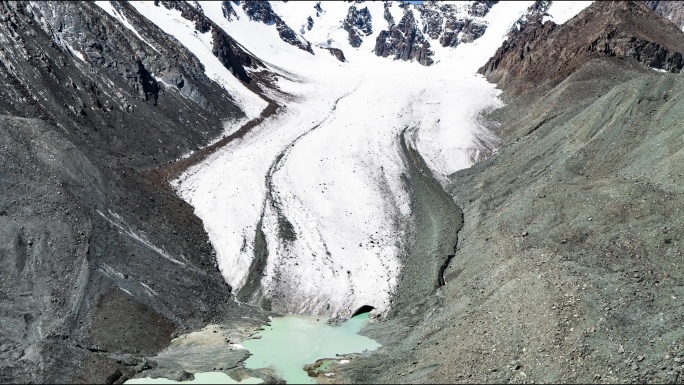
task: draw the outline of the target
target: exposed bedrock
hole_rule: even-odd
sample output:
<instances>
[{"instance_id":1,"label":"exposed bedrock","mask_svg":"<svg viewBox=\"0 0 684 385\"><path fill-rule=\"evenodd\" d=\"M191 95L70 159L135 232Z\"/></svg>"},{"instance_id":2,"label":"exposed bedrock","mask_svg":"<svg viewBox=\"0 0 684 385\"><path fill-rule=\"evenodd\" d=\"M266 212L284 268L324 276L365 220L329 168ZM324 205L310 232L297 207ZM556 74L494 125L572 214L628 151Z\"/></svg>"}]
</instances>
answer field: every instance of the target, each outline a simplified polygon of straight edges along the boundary
<instances>
[{"instance_id":1,"label":"exposed bedrock","mask_svg":"<svg viewBox=\"0 0 684 385\"><path fill-rule=\"evenodd\" d=\"M387 57L392 56L393 58L406 61L411 60L415 60L424 65L430 65L434 61L429 57L433 53L430 49L430 44L418 27L412 10L406 10L401 20L388 31L384 30L379 33L376 39L374 51L377 56Z\"/></svg>"},{"instance_id":2,"label":"exposed bedrock","mask_svg":"<svg viewBox=\"0 0 684 385\"><path fill-rule=\"evenodd\" d=\"M553 87L592 58L613 56L632 58L650 67L678 73L684 65L684 33L673 24L649 9L642 2L630 1L617 1L615 2L597 2L563 25L557 25L549 20L543 24L534 21L527 23L521 31L513 33L488 62L479 71L514 94L519 94L537 86Z\"/></svg>"},{"instance_id":3,"label":"exposed bedrock","mask_svg":"<svg viewBox=\"0 0 684 385\"><path fill-rule=\"evenodd\" d=\"M657 13L662 16L670 20L677 25L680 29L684 27L684 3L677 1L644 1L649 8Z\"/></svg>"}]
</instances>

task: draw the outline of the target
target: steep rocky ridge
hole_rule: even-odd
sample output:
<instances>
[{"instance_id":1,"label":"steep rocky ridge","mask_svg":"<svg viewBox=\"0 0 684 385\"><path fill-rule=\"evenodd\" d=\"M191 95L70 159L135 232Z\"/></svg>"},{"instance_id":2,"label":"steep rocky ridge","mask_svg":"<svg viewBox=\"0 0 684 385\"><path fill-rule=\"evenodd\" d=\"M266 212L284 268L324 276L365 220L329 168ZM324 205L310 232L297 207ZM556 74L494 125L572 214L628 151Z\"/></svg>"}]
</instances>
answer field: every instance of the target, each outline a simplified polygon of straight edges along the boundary
<instances>
[{"instance_id":1,"label":"steep rocky ridge","mask_svg":"<svg viewBox=\"0 0 684 385\"><path fill-rule=\"evenodd\" d=\"M43 3L15 2L0 4L1 76L6 86L0 89L2 179L0 199L0 251L3 266L1 320L2 357L0 371L2 382L104 382L111 373L115 381L142 369L142 355L151 355L168 343L174 334L252 312L231 301L230 289L218 272L204 228L189 206L167 188L147 178L147 171L203 146L223 132L223 122L245 116L222 87L206 77L203 66L185 47L144 19L133 8L122 2L115 5L145 37L145 41L92 3Z\"/></svg>"},{"instance_id":2,"label":"steep rocky ridge","mask_svg":"<svg viewBox=\"0 0 684 385\"><path fill-rule=\"evenodd\" d=\"M635 1L619 2L600 2L588 8L571 20L559 27L550 21L541 24L538 20L528 23L508 40L503 45L480 71L493 81L497 81L514 94L524 92L532 87L547 86L551 87L557 84L591 58L602 56L620 56L633 58L647 66L672 72L679 72L684 64L684 34L675 25L654 13L643 4Z\"/></svg>"},{"instance_id":3,"label":"steep rocky ridge","mask_svg":"<svg viewBox=\"0 0 684 385\"><path fill-rule=\"evenodd\" d=\"M343 372L356 382L442 383L505 382L574 382L597 383L636 382L681 383L684 342L682 302L682 203L682 115L684 78L678 74L656 72L630 57L601 56L585 59L555 85L520 91L520 83L503 84L508 105L488 116L501 123L497 131L508 143L492 158L450 176L448 189L464 212L464 225L458 236L458 248L445 273L446 285L428 298L414 315L411 308L400 309L397 319L374 325L366 333L392 345L376 354L353 361ZM580 25L604 4L597 4L573 21ZM601 16L611 20L620 9L605 8ZM530 46L544 51L542 40L530 40ZM507 67L512 74L502 73L501 80L516 73L516 67ZM663 46L668 41L650 40ZM639 15L640 8L627 8Z\"/></svg>"},{"instance_id":4,"label":"steep rocky ridge","mask_svg":"<svg viewBox=\"0 0 684 385\"><path fill-rule=\"evenodd\" d=\"M384 17L388 24L388 29L380 32L376 39L374 51L378 56L391 57L401 60L415 60L424 65L431 65L434 61L431 57L434 53L430 48L430 40L444 47L455 47L460 44L472 42L484 34L487 26L482 19L497 1L475 1L469 4L446 4L436 1L426 1L413 7L404 5L404 14L397 24L388 8L393 5L386 1Z\"/></svg>"},{"instance_id":5,"label":"steep rocky ridge","mask_svg":"<svg viewBox=\"0 0 684 385\"><path fill-rule=\"evenodd\" d=\"M367 7L358 9L354 4L349 9L347 16L343 22L342 27L349 33L349 42L352 47L358 48L362 42L362 36L367 36L372 34L372 27L371 16Z\"/></svg>"},{"instance_id":6,"label":"steep rocky ridge","mask_svg":"<svg viewBox=\"0 0 684 385\"><path fill-rule=\"evenodd\" d=\"M269 2L256 0L254 1L242 1L241 4L243 9L250 19L270 25L275 25L281 39L286 42L312 54L314 53L309 42L301 36L297 34L274 12Z\"/></svg>"},{"instance_id":7,"label":"steep rocky ridge","mask_svg":"<svg viewBox=\"0 0 684 385\"><path fill-rule=\"evenodd\" d=\"M427 1L415 6L422 16L423 22L423 32L428 34L431 39L438 39L440 44L445 47L454 47L461 43L466 43L471 42L480 37L486 31L486 23L479 20L487 14L496 1L475 1L465 6L465 12L455 5L451 4L441 4L436 1Z\"/></svg>"},{"instance_id":8,"label":"steep rocky ridge","mask_svg":"<svg viewBox=\"0 0 684 385\"><path fill-rule=\"evenodd\" d=\"M684 4L679 1L645 1L646 4L650 9L663 16L675 23L680 29L684 28Z\"/></svg>"},{"instance_id":9,"label":"steep rocky ridge","mask_svg":"<svg viewBox=\"0 0 684 385\"><path fill-rule=\"evenodd\" d=\"M392 56L393 58L406 61L411 60L415 60L424 65L430 65L434 61L429 57L433 53L430 49L430 44L419 29L412 10L407 9L399 23L392 27L390 31L382 30L377 37L374 51L377 56L387 57Z\"/></svg>"}]
</instances>

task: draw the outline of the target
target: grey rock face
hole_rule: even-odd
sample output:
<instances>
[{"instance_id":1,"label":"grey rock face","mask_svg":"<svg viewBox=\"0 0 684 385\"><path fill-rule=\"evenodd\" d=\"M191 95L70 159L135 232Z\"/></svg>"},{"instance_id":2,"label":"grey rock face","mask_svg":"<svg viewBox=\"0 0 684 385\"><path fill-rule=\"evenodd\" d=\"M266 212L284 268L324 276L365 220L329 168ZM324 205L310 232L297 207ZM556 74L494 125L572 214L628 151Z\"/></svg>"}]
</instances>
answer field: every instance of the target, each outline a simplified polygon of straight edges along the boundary
<instances>
[{"instance_id":1,"label":"grey rock face","mask_svg":"<svg viewBox=\"0 0 684 385\"><path fill-rule=\"evenodd\" d=\"M675 23L680 29L684 29L684 3L677 1L645 1L646 5L652 10L660 15L665 17Z\"/></svg>"},{"instance_id":2,"label":"grey rock face","mask_svg":"<svg viewBox=\"0 0 684 385\"><path fill-rule=\"evenodd\" d=\"M286 42L303 50L313 54L310 42L306 41L303 37L297 35L273 10L269 2L265 1L252 0L241 2L243 9L250 19L256 21L269 25L275 25L281 39Z\"/></svg>"},{"instance_id":3,"label":"grey rock face","mask_svg":"<svg viewBox=\"0 0 684 385\"><path fill-rule=\"evenodd\" d=\"M430 65L433 61L429 56L433 53L430 49L430 44L418 28L412 10L408 9L404 14L400 22L389 31L381 31L377 37L374 51L377 56L390 57L406 61L411 60L415 60L424 65Z\"/></svg>"},{"instance_id":4,"label":"grey rock face","mask_svg":"<svg viewBox=\"0 0 684 385\"><path fill-rule=\"evenodd\" d=\"M93 3L55 2L14 2L0 4L0 80L0 180L0 269L0 382L71 383L103 383L110 375L118 381L133 374L137 356L153 354L167 345L173 334L202 326L213 321L246 313L232 302L230 289L216 267L212 248L202 225L190 206L177 197L152 170L208 143L223 132L223 121L244 116L227 92L204 74L203 64L182 45L147 20L127 3L113 2L113 6L144 37L145 41ZM189 9L185 12L203 29L203 20Z\"/></svg>"},{"instance_id":5,"label":"grey rock face","mask_svg":"<svg viewBox=\"0 0 684 385\"><path fill-rule=\"evenodd\" d=\"M478 1L469 6L466 13L459 12L455 6L448 4L439 4L435 2L426 2L415 7L421 14L424 24L423 32L427 34L431 39L438 39L440 44L445 47L454 47L462 43L468 43L475 40L484 34L487 26L485 22L478 19L485 16L496 2L482 1Z\"/></svg>"},{"instance_id":6,"label":"grey rock face","mask_svg":"<svg viewBox=\"0 0 684 385\"><path fill-rule=\"evenodd\" d=\"M485 33L487 25L482 19L497 2L493 1L477 1L471 4L464 10L462 6L458 6L451 4L444 4L434 1L427 1L413 7L403 3L399 3L400 7L404 9L404 15L399 23L395 25L395 22L389 10L393 2L384 2L384 17L388 24L388 29L380 33L376 41L375 53L379 56L393 56L397 59L406 60L415 60L424 65L430 65L433 61L430 57L433 53L430 49L430 40L435 40L445 47L454 47L462 43L469 43L479 38ZM419 12L422 22L422 29L418 30L417 22L412 10Z\"/></svg>"},{"instance_id":7,"label":"grey rock face","mask_svg":"<svg viewBox=\"0 0 684 385\"><path fill-rule=\"evenodd\" d=\"M330 53L340 61L342 62L346 62L346 59L344 55L343 51L337 48L327 48Z\"/></svg>"},{"instance_id":8,"label":"grey rock face","mask_svg":"<svg viewBox=\"0 0 684 385\"><path fill-rule=\"evenodd\" d=\"M223 1L222 4L222 9L224 18L225 18L229 21L233 21L233 17L238 18L238 17L231 3L231 1Z\"/></svg>"},{"instance_id":9,"label":"grey rock face","mask_svg":"<svg viewBox=\"0 0 684 385\"><path fill-rule=\"evenodd\" d=\"M384 12L383 16L386 21L387 21L388 25L388 29L391 29L395 24L394 18L393 17L389 9L392 5L394 3L390 2L387 2L387 0L384 4Z\"/></svg>"},{"instance_id":10,"label":"grey rock face","mask_svg":"<svg viewBox=\"0 0 684 385\"><path fill-rule=\"evenodd\" d=\"M356 48L360 46L363 41L361 36L367 36L372 34L372 26L370 13L366 7L360 9L353 5L349 9L346 17L343 23L343 28L347 31L349 36L348 39L351 45Z\"/></svg>"}]
</instances>

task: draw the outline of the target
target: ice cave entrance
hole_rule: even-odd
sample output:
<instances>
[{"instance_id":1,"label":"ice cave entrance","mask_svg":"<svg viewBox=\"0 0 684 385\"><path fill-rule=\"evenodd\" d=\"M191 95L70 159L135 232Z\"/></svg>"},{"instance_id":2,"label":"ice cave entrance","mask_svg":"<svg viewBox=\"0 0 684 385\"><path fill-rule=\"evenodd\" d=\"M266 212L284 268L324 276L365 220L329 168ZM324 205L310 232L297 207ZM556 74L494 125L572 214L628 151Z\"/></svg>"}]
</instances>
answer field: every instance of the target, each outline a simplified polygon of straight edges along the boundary
<instances>
[{"instance_id":1,"label":"ice cave entrance","mask_svg":"<svg viewBox=\"0 0 684 385\"><path fill-rule=\"evenodd\" d=\"M381 345L370 338L357 334L370 318L369 311L374 309L368 305L359 309L352 318L335 326L328 324L327 319L320 317L290 315L274 318L269 326L256 334L257 339L250 339L243 342L243 346L253 354L245 362L245 366L252 369L265 368L271 368L288 383L317 383L303 369L304 365L312 363L321 358L334 358L339 354L361 353L377 349ZM360 311L369 308L368 311Z\"/></svg>"},{"instance_id":2,"label":"ice cave entrance","mask_svg":"<svg viewBox=\"0 0 684 385\"><path fill-rule=\"evenodd\" d=\"M369 313L375 309L373 306L367 305L363 305L363 306L359 308L356 312L353 313L352 318L358 315L360 315L364 313Z\"/></svg>"}]
</instances>

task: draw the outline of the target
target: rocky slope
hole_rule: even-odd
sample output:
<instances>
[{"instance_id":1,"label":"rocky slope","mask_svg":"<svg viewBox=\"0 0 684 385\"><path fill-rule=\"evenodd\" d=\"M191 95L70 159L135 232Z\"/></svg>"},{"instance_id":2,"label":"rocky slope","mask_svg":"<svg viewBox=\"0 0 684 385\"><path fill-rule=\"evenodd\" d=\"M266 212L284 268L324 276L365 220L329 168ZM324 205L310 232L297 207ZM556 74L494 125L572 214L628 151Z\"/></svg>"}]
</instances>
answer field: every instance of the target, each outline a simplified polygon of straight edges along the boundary
<instances>
[{"instance_id":1,"label":"rocky slope","mask_svg":"<svg viewBox=\"0 0 684 385\"><path fill-rule=\"evenodd\" d=\"M583 51L569 51L564 60L577 66L556 82L555 75L540 79L539 87L522 87L517 66L511 65L497 73L507 97L507 106L488 116L500 123L497 131L508 143L493 158L450 176L449 190L463 210L464 225L458 236L458 248L444 276L446 285L413 311L408 308L394 319L369 328L368 334L394 344L378 354L357 361L344 372L354 381L415 383L494 382L582 382L586 383L649 382L681 383L684 357L681 267L683 226L682 217L682 115L684 99L681 91L684 80L680 74L656 72L626 53L586 58ZM652 16L642 5L596 3L572 21L571 25L591 25L593 18L613 20L638 16L650 21L651 33L671 30L669 21ZM526 41L530 47L525 56L538 55L574 35L570 29ZM617 36L629 34L628 24L617 24L613 30ZM676 35L670 40L649 40L662 46L682 37Z\"/></svg>"},{"instance_id":2,"label":"rocky slope","mask_svg":"<svg viewBox=\"0 0 684 385\"><path fill-rule=\"evenodd\" d=\"M684 3L677 1L645 1L646 4L650 9L663 16L675 23L680 29L684 28Z\"/></svg>"},{"instance_id":3,"label":"rocky slope","mask_svg":"<svg viewBox=\"0 0 684 385\"><path fill-rule=\"evenodd\" d=\"M558 26L549 21L541 24L539 20L529 22L503 45L480 71L490 79L498 82L515 94L523 92L535 87L553 87L591 58L603 56L617 56L633 58L651 67L677 73L684 67L682 32L675 25L664 20L641 3L630 1L628 2L601 2L597 5L586 9L579 15L563 25Z\"/></svg>"},{"instance_id":4,"label":"rocky slope","mask_svg":"<svg viewBox=\"0 0 684 385\"><path fill-rule=\"evenodd\" d=\"M206 234L191 207L177 197L166 185L149 178L147 171L205 145L223 132L223 120L244 117L227 91L206 76L202 64L184 46L148 22L126 3L114 4L129 22L145 33L145 41L93 3L43 3L15 2L0 5L0 77L6 86L0 88L1 137L0 252L2 264L0 330L1 345L0 378L4 382L103 382L112 374L111 382L134 371L142 355L151 355L168 343L174 334L212 321L246 313L232 302L229 287L218 272Z\"/></svg>"}]
</instances>

